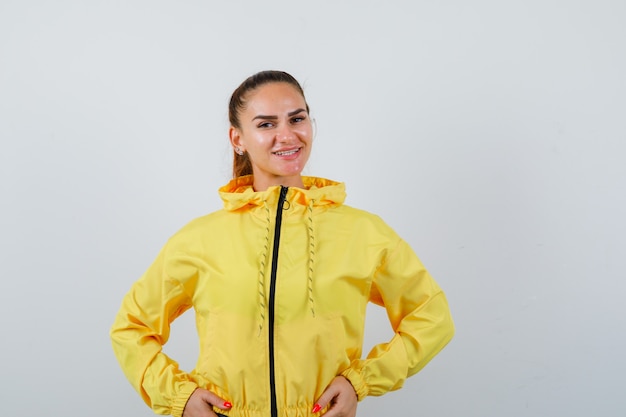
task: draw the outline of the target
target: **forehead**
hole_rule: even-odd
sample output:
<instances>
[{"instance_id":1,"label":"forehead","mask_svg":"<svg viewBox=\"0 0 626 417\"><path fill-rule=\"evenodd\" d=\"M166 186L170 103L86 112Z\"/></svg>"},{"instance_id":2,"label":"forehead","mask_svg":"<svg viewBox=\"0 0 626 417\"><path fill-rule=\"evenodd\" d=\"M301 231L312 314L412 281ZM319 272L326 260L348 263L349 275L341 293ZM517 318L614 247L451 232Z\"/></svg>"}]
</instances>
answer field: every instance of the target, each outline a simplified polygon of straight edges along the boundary
<instances>
[{"instance_id":1,"label":"forehead","mask_svg":"<svg viewBox=\"0 0 626 417\"><path fill-rule=\"evenodd\" d=\"M257 112L261 110L272 110L276 111L285 110L291 111L298 107L305 108L306 106L305 99L295 86L282 82L276 82L263 85L250 92L246 100L246 112Z\"/></svg>"}]
</instances>

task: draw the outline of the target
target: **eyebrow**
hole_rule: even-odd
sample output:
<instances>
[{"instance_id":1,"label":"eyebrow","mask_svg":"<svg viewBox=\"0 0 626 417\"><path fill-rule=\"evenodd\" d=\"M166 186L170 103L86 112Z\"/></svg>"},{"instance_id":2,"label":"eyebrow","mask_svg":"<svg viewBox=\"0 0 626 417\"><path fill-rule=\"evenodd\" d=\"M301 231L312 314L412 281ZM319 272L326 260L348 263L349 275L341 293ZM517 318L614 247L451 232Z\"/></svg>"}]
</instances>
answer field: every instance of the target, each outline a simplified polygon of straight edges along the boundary
<instances>
[{"instance_id":1,"label":"eyebrow","mask_svg":"<svg viewBox=\"0 0 626 417\"><path fill-rule=\"evenodd\" d=\"M257 115L252 119L253 121L257 119L267 119L274 120L278 119L278 116L272 115ZM306 112L306 110L302 108L300 108L295 110L288 113L288 117L289 117L293 116L302 112Z\"/></svg>"}]
</instances>

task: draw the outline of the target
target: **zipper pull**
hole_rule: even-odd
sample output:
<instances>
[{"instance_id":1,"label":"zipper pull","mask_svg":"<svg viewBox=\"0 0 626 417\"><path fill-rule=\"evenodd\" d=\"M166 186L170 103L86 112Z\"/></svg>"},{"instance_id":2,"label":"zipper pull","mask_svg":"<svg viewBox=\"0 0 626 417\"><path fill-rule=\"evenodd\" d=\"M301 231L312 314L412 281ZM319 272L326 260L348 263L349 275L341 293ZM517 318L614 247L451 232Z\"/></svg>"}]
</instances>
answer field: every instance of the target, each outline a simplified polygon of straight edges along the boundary
<instances>
[{"instance_id":1,"label":"zipper pull","mask_svg":"<svg viewBox=\"0 0 626 417\"><path fill-rule=\"evenodd\" d=\"M281 187L278 206L279 210L288 210L290 207L290 203L286 198L289 187L283 186L281 184ZM287 204L287 207L284 207L285 203Z\"/></svg>"}]
</instances>

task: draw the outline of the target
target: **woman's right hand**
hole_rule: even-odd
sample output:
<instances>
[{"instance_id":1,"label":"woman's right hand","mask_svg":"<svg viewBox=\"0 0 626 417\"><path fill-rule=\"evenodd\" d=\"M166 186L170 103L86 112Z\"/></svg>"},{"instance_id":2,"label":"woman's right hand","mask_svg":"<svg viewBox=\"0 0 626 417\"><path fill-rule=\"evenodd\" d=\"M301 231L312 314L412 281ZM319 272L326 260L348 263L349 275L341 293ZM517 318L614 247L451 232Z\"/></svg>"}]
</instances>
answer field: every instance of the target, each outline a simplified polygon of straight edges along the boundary
<instances>
[{"instance_id":1,"label":"woman's right hand","mask_svg":"<svg viewBox=\"0 0 626 417\"><path fill-rule=\"evenodd\" d=\"M223 410L228 410L232 407L231 403L221 398L209 391L201 388L197 388L188 399L183 412L183 417L217 417L211 406L215 406Z\"/></svg>"}]
</instances>

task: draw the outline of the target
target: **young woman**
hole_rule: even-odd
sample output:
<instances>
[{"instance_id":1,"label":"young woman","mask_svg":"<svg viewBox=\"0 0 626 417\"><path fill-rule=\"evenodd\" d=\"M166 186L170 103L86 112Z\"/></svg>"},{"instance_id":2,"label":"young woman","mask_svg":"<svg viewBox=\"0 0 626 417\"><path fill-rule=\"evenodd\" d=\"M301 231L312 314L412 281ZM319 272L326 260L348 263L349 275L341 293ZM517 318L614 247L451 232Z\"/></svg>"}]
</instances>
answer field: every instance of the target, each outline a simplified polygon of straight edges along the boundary
<instances>
[{"instance_id":1,"label":"young woman","mask_svg":"<svg viewBox=\"0 0 626 417\"><path fill-rule=\"evenodd\" d=\"M126 295L111 331L114 350L127 377L155 413L189 417L215 417L216 413L236 417L356 416L357 400L400 388L407 377L416 373L448 343L454 330L446 298L407 243L376 215L344 205L344 183L301 175L311 151L313 133L309 111L301 85L289 74L278 71L265 71L249 77L234 91L229 105L230 141L234 150L234 179L219 190L225 208L188 223L168 241L154 262ZM189 308L194 308L201 349L195 369L187 373L161 351L168 339L171 322ZM366 358L361 358L366 306L369 301L384 306L395 334L392 339L373 348Z\"/></svg>"}]
</instances>

